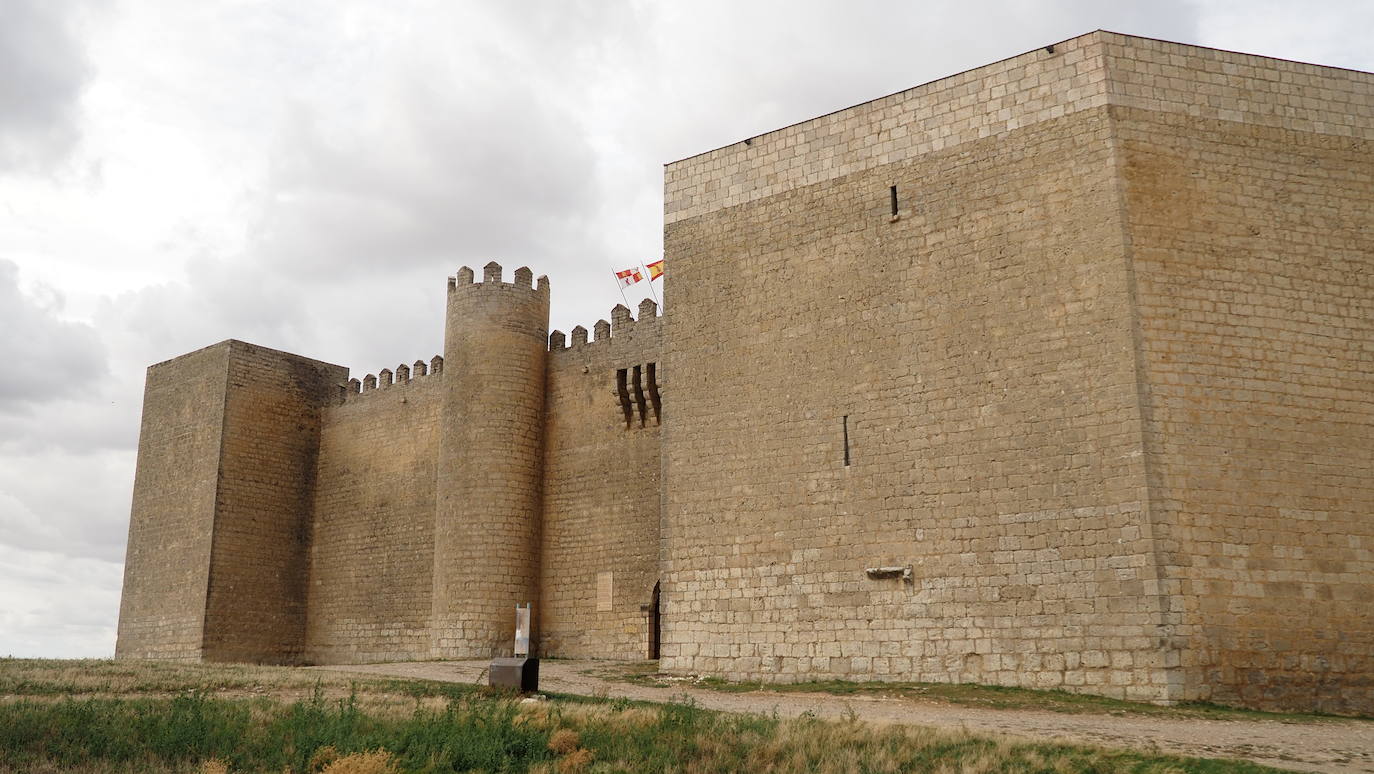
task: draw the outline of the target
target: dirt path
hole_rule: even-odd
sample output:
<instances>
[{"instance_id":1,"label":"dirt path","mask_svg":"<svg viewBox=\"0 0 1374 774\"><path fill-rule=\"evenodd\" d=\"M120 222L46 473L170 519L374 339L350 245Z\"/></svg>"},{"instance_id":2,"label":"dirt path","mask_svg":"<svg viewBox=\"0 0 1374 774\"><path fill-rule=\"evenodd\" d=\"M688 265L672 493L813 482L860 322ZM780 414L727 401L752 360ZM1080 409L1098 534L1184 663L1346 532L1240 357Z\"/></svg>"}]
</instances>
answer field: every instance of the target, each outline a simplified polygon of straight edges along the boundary
<instances>
[{"instance_id":1,"label":"dirt path","mask_svg":"<svg viewBox=\"0 0 1374 774\"><path fill-rule=\"evenodd\" d=\"M728 693L687 686L651 687L610 680L583 673L602 665L598 661L541 661L540 688L554 692L666 702L688 696L700 707L733 712L777 713L788 718L810 712L820 717L841 718L852 712L868 722L909 724L1017 736L1039 740L1054 739L1201 757L1241 758L1274 767L1335 774L1374 774L1374 722L1336 720L1308 723L1261 720L1178 719L1098 714L1075 714L1019 709L982 709L922 699L770 692ZM486 683L486 662L464 661L314 667L326 670L469 683Z\"/></svg>"}]
</instances>

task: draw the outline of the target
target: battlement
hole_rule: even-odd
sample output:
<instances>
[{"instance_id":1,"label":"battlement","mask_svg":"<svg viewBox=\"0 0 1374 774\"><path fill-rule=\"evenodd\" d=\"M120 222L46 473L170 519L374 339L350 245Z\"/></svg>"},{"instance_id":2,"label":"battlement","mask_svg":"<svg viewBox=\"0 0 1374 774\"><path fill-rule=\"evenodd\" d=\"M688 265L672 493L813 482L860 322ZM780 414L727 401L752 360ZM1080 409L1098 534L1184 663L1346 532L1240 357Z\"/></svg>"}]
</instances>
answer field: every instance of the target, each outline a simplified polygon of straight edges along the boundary
<instances>
[{"instance_id":1,"label":"battlement","mask_svg":"<svg viewBox=\"0 0 1374 774\"><path fill-rule=\"evenodd\" d=\"M483 277L481 282L475 282L475 274L472 268L465 266L461 267L457 274L448 278L448 292L453 293L472 288L490 289L505 288L523 288L545 296L549 295L549 282L546 275L541 275L535 281L532 271L527 267L521 267L515 270L512 283L503 283L503 267L493 260L483 267Z\"/></svg>"},{"instance_id":2,"label":"battlement","mask_svg":"<svg viewBox=\"0 0 1374 774\"><path fill-rule=\"evenodd\" d=\"M617 305L611 310L610 321L603 319L596 322L593 327L594 336L589 339L587 327L579 325L571 330L571 344L562 330L553 330L549 336L549 352L554 353L578 349L608 341L615 337L632 337L635 333L649 329L656 333L661 320L657 303L651 299L644 299L638 306L638 318L634 317L630 309L622 304Z\"/></svg>"},{"instance_id":3,"label":"battlement","mask_svg":"<svg viewBox=\"0 0 1374 774\"><path fill-rule=\"evenodd\" d=\"M361 380L352 377L344 384L339 386L339 398L341 403L355 396L389 388L393 386L405 386L420 379L442 375L444 361L442 356L436 355L427 363L423 360L416 360L412 365L402 364L398 365L395 370L384 368L376 374L368 374Z\"/></svg>"}]
</instances>

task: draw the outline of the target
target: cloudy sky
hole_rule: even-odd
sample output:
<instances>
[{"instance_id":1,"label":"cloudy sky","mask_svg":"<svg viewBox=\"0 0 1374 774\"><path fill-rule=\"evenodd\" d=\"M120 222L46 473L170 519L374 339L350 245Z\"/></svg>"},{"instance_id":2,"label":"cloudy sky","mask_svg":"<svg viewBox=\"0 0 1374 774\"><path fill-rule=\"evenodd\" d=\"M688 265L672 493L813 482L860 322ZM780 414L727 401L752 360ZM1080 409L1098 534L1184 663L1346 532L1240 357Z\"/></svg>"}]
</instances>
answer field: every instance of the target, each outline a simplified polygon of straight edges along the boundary
<instances>
[{"instance_id":1,"label":"cloudy sky","mask_svg":"<svg viewBox=\"0 0 1374 774\"><path fill-rule=\"evenodd\" d=\"M689 2L402 0L0 0L0 656L109 656L113 651L145 366L232 337L349 366L356 376L440 352L445 278L463 264L528 265L553 282L553 327L566 329L604 317L620 297L608 272L660 256L663 163L1098 28L1373 71L1374 4L1367 2L1008 0L926 2L693 0Z\"/></svg>"}]
</instances>

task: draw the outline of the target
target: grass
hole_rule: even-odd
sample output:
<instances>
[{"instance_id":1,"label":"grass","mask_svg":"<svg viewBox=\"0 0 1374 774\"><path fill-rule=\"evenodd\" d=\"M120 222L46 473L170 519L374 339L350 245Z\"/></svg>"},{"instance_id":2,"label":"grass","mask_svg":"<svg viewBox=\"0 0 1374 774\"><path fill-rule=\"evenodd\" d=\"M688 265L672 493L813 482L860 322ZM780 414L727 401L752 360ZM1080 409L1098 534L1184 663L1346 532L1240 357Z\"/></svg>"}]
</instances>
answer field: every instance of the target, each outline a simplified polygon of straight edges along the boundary
<instances>
[{"instance_id":1,"label":"grass","mask_svg":"<svg viewBox=\"0 0 1374 774\"><path fill-rule=\"evenodd\" d=\"M354 694L400 695L419 698L454 695L465 690L465 686L438 681L410 680L322 671L308 671L297 668L231 664L210 664L86 659L80 660L0 658L0 699L11 697L140 696L172 695L194 690L234 697L271 696L290 699L312 696L319 692L331 698Z\"/></svg>"},{"instance_id":2,"label":"grass","mask_svg":"<svg viewBox=\"0 0 1374 774\"><path fill-rule=\"evenodd\" d=\"M730 693L765 692L788 693L824 693L834 695L864 695L934 701L980 708L1016 710L1041 710L1075 714L1139 715L1175 718L1210 719L1265 719L1291 723L1311 723L1362 718L1321 714L1270 712L1229 707L1203 702L1190 702L1170 707L1057 690L1044 690L962 683L868 682L829 680L788 683L765 683L754 681L728 681L713 677L680 678L660 674L654 661L630 664L610 664L585 671L593 676L646 686L689 686Z\"/></svg>"},{"instance_id":3,"label":"grass","mask_svg":"<svg viewBox=\"0 0 1374 774\"><path fill-rule=\"evenodd\" d=\"M1092 772L1257 774L1276 770L1244 762L1193 759L1065 744L1038 744L914 727L876 727L854 720L838 722L707 711L683 701L666 704L580 698L525 702L472 686L398 680L367 681L275 668L4 660L0 662L0 774L27 772L226 774L249 772L386 774L471 771L570 774L581 772L875 772L926 771L954 774L994 772ZM291 698L308 681L315 681L304 696Z\"/></svg>"}]
</instances>

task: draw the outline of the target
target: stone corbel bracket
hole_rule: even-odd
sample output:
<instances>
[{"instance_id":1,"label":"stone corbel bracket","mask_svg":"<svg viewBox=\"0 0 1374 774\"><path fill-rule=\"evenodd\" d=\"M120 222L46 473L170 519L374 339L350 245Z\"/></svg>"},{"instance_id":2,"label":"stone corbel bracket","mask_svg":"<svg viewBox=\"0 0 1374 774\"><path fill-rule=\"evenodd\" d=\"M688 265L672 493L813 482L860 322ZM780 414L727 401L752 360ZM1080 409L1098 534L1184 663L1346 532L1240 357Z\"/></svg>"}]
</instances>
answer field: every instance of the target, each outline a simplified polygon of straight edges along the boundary
<instances>
[{"instance_id":1,"label":"stone corbel bracket","mask_svg":"<svg viewBox=\"0 0 1374 774\"><path fill-rule=\"evenodd\" d=\"M914 583L914 568L911 564L904 566L896 566L870 567L865 569L866 575L871 579L880 579L899 578L904 582L910 584Z\"/></svg>"}]
</instances>

